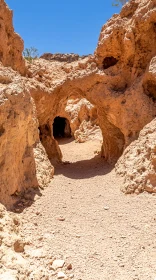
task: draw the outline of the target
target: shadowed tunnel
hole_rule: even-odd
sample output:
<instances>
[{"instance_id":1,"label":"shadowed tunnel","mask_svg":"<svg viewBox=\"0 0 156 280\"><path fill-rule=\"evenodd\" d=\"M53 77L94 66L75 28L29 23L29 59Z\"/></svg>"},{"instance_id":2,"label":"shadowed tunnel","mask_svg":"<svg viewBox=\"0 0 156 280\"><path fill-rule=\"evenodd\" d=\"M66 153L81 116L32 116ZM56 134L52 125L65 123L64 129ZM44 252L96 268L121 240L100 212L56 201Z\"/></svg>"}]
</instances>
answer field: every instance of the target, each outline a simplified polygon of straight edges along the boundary
<instances>
[{"instance_id":1,"label":"shadowed tunnel","mask_svg":"<svg viewBox=\"0 0 156 280\"><path fill-rule=\"evenodd\" d=\"M53 124L53 134L54 138L66 137L70 137L72 136L71 133L70 123L69 122L66 118L57 116L58 117L55 117Z\"/></svg>"}]
</instances>

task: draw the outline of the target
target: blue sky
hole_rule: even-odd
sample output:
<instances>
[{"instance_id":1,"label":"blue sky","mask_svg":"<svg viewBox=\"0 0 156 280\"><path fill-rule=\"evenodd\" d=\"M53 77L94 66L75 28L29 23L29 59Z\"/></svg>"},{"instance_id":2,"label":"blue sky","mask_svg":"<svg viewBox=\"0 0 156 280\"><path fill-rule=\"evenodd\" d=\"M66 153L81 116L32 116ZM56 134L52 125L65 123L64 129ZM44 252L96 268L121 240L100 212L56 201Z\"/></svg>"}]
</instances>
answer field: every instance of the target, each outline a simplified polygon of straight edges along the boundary
<instances>
[{"instance_id":1,"label":"blue sky","mask_svg":"<svg viewBox=\"0 0 156 280\"><path fill-rule=\"evenodd\" d=\"M46 0L42 1L24 0L6 0L6 2L10 8L14 11L14 25L15 31L21 35L25 43L25 47L29 47L33 46L37 48L40 55L46 52L57 53L55 52L66 53L71 53L86 54L93 53L96 47L102 25L114 14L119 12L121 8L112 6L112 0Z\"/></svg>"}]
</instances>

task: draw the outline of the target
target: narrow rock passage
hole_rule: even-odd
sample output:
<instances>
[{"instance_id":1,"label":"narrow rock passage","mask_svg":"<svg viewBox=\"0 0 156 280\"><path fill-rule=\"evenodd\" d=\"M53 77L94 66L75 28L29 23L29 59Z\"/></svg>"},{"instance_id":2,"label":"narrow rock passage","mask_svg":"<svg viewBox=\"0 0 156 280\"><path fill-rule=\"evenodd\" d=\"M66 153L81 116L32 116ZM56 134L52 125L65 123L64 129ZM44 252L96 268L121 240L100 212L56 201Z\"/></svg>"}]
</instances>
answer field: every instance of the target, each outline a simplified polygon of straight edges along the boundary
<instances>
[{"instance_id":1,"label":"narrow rock passage","mask_svg":"<svg viewBox=\"0 0 156 280\"><path fill-rule=\"evenodd\" d=\"M21 215L23 219L23 225L22 232L23 236L30 240L29 244L25 246L25 256L29 261L29 270L33 272L34 278L29 279L57 279L58 275L58 270L64 272L68 279L72 278L76 280L130 280L134 279L143 280L154 280L156 276L156 267L155 263L156 259L156 204L155 195L151 195L144 193L138 196L134 195L124 195L120 190L122 180L117 177L112 166L109 166L97 153L100 149L101 143L96 140L80 144L69 140L61 140L60 145L65 161L69 161L69 164L57 164L55 167L55 175L50 185L43 191L43 195L37 199L29 208L25 209ZM50 266L55 258L64 260L65 264L63 268L53 271ZM72 269L68 270L66 266L72 264ZM49 278L44 277L43 270Z\"/></svg>"}]
</instances>

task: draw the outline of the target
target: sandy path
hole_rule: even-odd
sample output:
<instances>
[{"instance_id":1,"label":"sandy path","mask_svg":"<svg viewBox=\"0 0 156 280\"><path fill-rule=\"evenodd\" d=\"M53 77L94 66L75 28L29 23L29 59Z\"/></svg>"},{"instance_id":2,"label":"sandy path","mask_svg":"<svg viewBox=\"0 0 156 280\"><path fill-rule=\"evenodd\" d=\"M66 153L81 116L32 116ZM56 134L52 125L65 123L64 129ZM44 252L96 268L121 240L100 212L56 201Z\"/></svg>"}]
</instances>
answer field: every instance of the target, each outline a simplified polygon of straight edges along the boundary
<instances>
[{"instance_id":1,"label":"sandy path","mask_svg":"<svg viewBox=\"0 0 156 280\"><path fill-rule=\"evenodd\" d=\"M50 186L45 189L42 196L29 208L25 209L21 215L25 223L22 230L24 236L28 237L32 240L32 244L26 246L26 257L31 259L30 269L35 270L35 267L43 268L49 272L50 263L53 258L59 258L64 259L66 264L71 263L73 267L71 271L65 272L65 268L61 269L67 274L65 275L74 274L74 280L134 280L156 280L156 196L147 194L125 196L120 190L120 185L123 182L117 178L113 169L107 164L99 156L95 156L94 151L100 150L99 142L93 141L81 144L70 142L66 144L62 142L60 146L64 156L64 161L69 161L72 163L64 165L62 164L56 166L55 176ZM49 279L57 279L57 275L51 270Z\"/></svg>"}]
</instances>

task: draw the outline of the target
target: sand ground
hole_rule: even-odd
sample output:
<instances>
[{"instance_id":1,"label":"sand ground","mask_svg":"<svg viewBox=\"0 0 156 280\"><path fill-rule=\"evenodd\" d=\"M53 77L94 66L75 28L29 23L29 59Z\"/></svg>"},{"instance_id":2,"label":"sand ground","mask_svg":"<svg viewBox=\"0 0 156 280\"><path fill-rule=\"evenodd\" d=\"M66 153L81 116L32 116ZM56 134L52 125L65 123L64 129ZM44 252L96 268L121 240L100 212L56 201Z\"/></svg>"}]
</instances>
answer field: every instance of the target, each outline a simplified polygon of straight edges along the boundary
<instances>
[{"instance_id":1,"label":"sand ground","mask_svg":"<svg viewBox=\"0 0 156 280\"><path fill-rule=\"evenodd\" d=\"M66 262L62 270L67 276L77 280L152 280L156 279L156 196L145 193L138 195L126 195L121 192L120 188L122 181L115 173L114 168L106 163L96 152L100 150L101 143L96 140L83 143L76 143L70 140L61 140L59 144L63 154L65 164L56 164L55 169L55 175L50 185L42 192L42 196L37 199L29 208L27 208L20 214L23 221L22 234L31 240L30 244L25 247L25 257L31 259L30 268L35 271L40 270L50 271L50 279L57 279L57 273L51 269L51 264L54 259L62 259ZM72 264L72 270L66 270L67 264ZM69 165L66 161L70 161Z\"/></svg>"}]
</instances>

